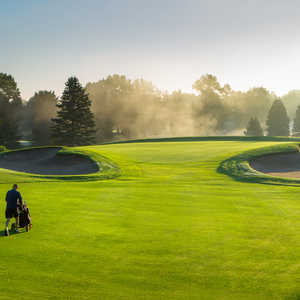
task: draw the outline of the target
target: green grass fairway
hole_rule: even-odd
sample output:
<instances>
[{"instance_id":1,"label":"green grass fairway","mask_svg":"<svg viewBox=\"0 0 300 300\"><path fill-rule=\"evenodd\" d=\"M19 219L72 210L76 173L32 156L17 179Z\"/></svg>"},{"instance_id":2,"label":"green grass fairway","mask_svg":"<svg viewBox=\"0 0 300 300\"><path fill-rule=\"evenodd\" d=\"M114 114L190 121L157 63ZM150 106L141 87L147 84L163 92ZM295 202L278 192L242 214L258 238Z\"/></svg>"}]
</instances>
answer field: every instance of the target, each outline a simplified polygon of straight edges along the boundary
<instances>
[{"instance_id":1,"label":"green grass fairway","mask_svg":"<svg viewBox=\"0 0 300 300\"><path fill-rule=\"evenodd\" d=\"M88 150L97 157L103 156L114 162L120 167L122 175L113 179L87 180L80 176L77 181L41 178L0 170L0 209L4 228L5 193L15 181L19 184L21 193L28 204L33 218L33 229L28 233L15 234L8 237L3 236L2 227L0 238L0 299L144 299L300 299L300 186L295 185L265 184L238 181L217 171L221 162L244 151L272 145L280 145L279 141L209 141L133 143L116 144L78 148L82 150Z\"/></svg>"}]
</instances>

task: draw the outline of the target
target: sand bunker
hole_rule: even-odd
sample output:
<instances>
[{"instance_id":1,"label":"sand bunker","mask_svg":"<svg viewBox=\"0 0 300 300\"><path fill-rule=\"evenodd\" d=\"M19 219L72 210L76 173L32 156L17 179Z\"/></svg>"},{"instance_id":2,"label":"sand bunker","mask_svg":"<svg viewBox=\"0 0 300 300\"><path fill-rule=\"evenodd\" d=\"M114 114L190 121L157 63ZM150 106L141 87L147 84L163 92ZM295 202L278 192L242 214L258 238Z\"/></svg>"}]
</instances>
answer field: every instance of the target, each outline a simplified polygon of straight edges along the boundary
<instances>
[{"instance_id":1,"label":"sand bunker","mask_svg":"<svg viewBox=\"0 0 300 300\"><path fill-rule=\"evenodd\" d=\"M98 165L90 159L86 157L74 154L57 155L57 152L62 148L56 147L47 148L32 149L9 152L0 156L0 168L2 168L29 173L48 175L74 175L95 173L99 170Z\"/></svg>"},{"instance_id":2,"label":"sand bunker","mask_svg":"<svg viewBox=\"0 0 300 300\"><path fill-rule=\"evenodd\" d=\"M300 178L300 155L299 151L294 153L284 153L268 155L256 158L248 162L253 169L265 173L269 175L280 177Z\"/></svg>"}]
</instances>

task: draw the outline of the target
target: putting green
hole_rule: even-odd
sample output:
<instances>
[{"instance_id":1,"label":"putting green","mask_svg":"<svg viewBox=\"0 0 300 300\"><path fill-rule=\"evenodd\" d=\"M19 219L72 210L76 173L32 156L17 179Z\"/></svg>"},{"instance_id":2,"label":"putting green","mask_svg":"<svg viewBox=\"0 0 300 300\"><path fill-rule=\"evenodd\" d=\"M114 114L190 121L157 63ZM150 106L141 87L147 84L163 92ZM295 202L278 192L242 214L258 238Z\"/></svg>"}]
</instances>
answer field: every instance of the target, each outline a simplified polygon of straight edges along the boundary
<instances>
[{"instance_id":1,"label":"putting green","mask_svg":"<svg viewBox=\"0 0 300 300\"><path fill-rule=\"evenodd\" d=\"M240 181L219 171L220 166L229 159L247 151L259 151L263 146L286 147L281 142L267 141L208 141L135 143L82 147L71 150L85 153L104 164L109 162L114 175L91 178L87 175L67 177L36 176L0 169L0 191L3 200L0 204L4 224L5 194L14 182L19 183L20 191L30 207L33 220L33 229L28 233L13 234L8 237L0 236L0 278L1 284L0 299L226 299L299 299L300 253L297 246L300 242L300 201L298 185L271 184L254 183L253 177L247 181Z\"/></svg>"}]
</instances>

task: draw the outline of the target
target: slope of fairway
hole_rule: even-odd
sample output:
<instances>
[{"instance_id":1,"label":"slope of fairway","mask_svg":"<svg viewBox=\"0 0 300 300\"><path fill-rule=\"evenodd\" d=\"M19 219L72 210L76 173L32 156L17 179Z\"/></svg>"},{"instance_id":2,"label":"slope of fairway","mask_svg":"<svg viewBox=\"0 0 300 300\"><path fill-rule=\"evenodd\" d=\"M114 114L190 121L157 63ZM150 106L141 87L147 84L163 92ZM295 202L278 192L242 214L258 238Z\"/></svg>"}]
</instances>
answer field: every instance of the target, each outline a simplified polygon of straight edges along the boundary
<instances>
[{"instance_id":1,"label":"slope of fairway","mask_svg":"<svg viewBox=\"0 0 300 300\"><path fill-rule=\"evenodd\" d=\"M14 179L20 184L20 191L31 209L33 220L33 229L28 233L15 234L8 237L0 236L0 278L1 284L0 299L230 299L299 299L300 255L298 248L300 241L300 187L242 182L216 171L221 162L244 151L279 144L279 142L231 141L204 141L200 142L136 143L87 147L78 149L109 159L121 169L121 176L114 179L94 181L47 181L31 182L29 177L22 183L23 175L0 170L0 189L3 199L0 203L4 223L4 196Z\"/></svg>"}]
</instances>

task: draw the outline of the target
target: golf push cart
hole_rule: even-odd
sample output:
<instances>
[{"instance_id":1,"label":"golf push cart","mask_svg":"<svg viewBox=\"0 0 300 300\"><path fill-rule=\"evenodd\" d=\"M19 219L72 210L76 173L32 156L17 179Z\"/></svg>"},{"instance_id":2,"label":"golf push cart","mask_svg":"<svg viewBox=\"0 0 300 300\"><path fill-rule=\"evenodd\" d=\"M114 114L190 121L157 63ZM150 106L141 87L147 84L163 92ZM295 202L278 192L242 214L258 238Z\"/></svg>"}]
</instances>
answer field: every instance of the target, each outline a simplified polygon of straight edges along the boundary
<instances>
[{"instance_id":1,"label":"golf push cart","mask_svg":"<svg viewBox=\"0 0 300 300\"><path fill-rule=\"evenodd\" d=\"M25 228L27 233L32 227L31 218L30 214L29 209L26 204L26 202L25 201L23 205L18 204L19 220L19 224L18 228ZM17 229L15 223L13 223L11 229L13 230Z\"/></svg>"}]
</instances>

